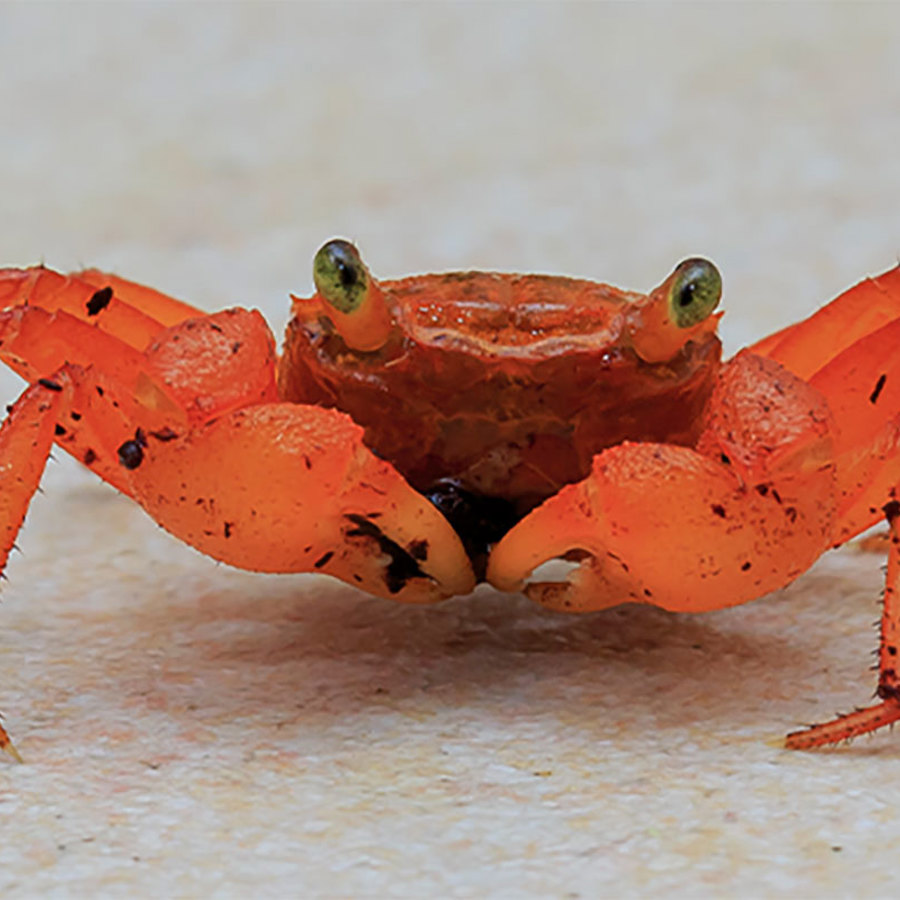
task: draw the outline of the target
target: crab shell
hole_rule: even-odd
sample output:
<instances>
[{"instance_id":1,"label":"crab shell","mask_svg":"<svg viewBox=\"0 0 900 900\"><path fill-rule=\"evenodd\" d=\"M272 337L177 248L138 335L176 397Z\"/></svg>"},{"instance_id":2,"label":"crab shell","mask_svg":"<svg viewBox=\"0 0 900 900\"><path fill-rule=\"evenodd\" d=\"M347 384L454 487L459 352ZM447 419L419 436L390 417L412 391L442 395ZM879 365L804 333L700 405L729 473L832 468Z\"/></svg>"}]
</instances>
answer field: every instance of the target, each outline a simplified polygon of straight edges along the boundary
<instances>
[{"instance_id":1,"label":"crab shell","mask_svg":"<svg viewBox=\"0 0 900 900\"><path fill-rule=\"evenodd\" d=\"M632 337L650 327L644 319L665 306L668 282L647 296L583 280L553 276L463 272L371 283L392 324L381 346L367 352L350 348L334 324L334 312L320 295L295 300L278 373L279 392L285 399L343 410L365 429L364 442L381 457L391 462L417 490L428 494L439 481L450 480L472 494L509 500L517 518L560 489L587 476L596 453L627 440L693 445L699 436L703 411L715 383L722 348L714 330L718 315L681 331L660 360Z\"/></svg>"}]
</instances>

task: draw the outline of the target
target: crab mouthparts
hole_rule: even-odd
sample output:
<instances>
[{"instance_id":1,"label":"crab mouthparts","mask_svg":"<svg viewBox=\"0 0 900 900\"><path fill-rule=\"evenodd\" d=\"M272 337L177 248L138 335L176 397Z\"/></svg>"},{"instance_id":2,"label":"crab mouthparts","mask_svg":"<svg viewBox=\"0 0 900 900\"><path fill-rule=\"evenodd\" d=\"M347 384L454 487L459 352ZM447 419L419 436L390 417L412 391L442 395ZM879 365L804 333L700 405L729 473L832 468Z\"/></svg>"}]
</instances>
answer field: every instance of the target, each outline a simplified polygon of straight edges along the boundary
<instances>
[{"instance_id":1,"label":"crab mouthparts","mask_svg":"<svg viewBox=\"0 0 900 900\"><path fill-rule=\"evenodd\" d=\"M485 580L487 562L491 547L501 539L521 518L513 503L502 498L480 495L463 488L454 479L441 479L423 493L426 498L440 511L457 533L470 559L477 581Z\"/></svg>"}]
</instances>

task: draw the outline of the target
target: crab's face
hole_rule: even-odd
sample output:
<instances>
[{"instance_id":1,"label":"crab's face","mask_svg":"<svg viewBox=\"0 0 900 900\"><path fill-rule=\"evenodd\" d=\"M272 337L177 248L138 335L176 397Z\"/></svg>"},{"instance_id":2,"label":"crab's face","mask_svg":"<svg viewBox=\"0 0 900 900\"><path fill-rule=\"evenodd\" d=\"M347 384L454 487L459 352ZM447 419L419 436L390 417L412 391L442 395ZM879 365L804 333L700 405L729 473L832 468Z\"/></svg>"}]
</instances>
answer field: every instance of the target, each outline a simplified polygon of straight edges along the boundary
<instances>
[{"instance_id":1,"label":"crab's face","mask_svg":"<svg viewBox=\"0 0 900 900\"><path fill-rule=\"evenodd\" d=\"M514 275L480 272L422 275L381 283L372 278L352 244L335 239L320 249L314 264L317 292L309 299L296 298L279 372L280 392L285 399L340 408L365 428L365 443L399 469L416 488L426 492L447 479L476 494L511 501L517 516L589 471L592 456L604 448L626 441L693 443L721 356L714 311L722 291L719 275L711 263L700 259L685 260L658 288L645 295L587 281L544 275Z\"/></svg>"}]
</instances>

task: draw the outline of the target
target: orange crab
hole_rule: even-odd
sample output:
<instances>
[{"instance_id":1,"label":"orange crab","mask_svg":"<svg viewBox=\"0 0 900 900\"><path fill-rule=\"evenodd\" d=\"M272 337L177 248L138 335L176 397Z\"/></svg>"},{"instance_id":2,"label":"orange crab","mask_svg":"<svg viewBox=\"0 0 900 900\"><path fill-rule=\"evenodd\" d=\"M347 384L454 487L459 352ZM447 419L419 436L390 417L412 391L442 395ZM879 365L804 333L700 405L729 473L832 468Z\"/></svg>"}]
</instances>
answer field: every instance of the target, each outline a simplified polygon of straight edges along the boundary
<instances>
[{"instance_id":1,"label":"orange crab","mask_svg":"<svg viewBox=\"0 0 900 900\"><path fill-rule=\"evenodd\" d=\"M631 601L696 612L739 604L789 583L829 547L837 546L886 515L892 536L884 601L877 705L787 736L787 747L810 748L849 739L900 719L900 678L896 662L900 624L900 504L895 496L900 469L900 269L863 282L811 317L722 362L716 330L721 283L716 267L702 259L687 260L647 296L572 278L469 272L376 281L349 242L333 239L315 255L315 296L295 299L282 357L260 313L236 308L210 315L143 286L92 270L65 277L42 267L0 270L0 358L30 383L0 428L0 572L7 558L54 442L142 506L162 527L200 551L239 568L271 572L323 571L379 596L423 604L470 591L481 578L503 591L522 591L552 609L579 613ZM559 580L541 581L538 567L552 559L568 560L571 570ZM1 728L0 746L17 755Z\"/></svg>"}]
</instances>

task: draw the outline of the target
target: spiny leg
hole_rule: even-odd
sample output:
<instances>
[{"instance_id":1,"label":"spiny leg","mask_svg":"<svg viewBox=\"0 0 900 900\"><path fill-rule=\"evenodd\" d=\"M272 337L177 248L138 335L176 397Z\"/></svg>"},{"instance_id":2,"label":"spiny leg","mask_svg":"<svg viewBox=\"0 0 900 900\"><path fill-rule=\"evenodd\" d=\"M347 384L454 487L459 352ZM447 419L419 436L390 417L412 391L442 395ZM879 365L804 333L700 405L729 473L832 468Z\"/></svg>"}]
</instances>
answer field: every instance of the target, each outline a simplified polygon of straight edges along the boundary
<instances>
[{"instance_id":1,"label":"spiny leg","mask_svg":"<svg viewBox=\"0 0 900 900\"><path fill-rule=\"evenodd\" d=\"M876 694L882 701L874 706L838 716L833 720L788 734L784 745L789 749L808 750L841 742L869 733L900 720L900 673L898 667L900 648L900 503L892 499L884 508L890 531L890 540L886 578L883 599L879 653L879 678Z\"/></svg>"},{"instance_id":2,"label":"spiny leg","mask_svg":"<svg viewBox=\"0 0 900 900\"><path fill-rule=\"evenodd\" d=\"M40 379L26 389L0 426L0 571L1 575L42 475L54 440L123 492L131 493L127 471L117 458L117 448L132 434L131 421L121 412L125 398L117 399L112 386L103 387L100 373L87 371L75 365L64 365L48 377ZM21 761L5 730L0 724L0 749Z\"/></svg>"},{"instance_id":3,"label":"spiny leg","mask_svg":"<svg viewBox=\"0 0 900 900\"><path fill-rule=\"evenodd\" d=\"M62 399L60 390L41 383L36 383L26 391L12 407L8 416L0 427L0 550L0 574L3 569L21 526L31 499L38 487L54 438L54 429ZM23 760L0 723L0 748L18 762Z\"/></svg>"}]
</instances>

